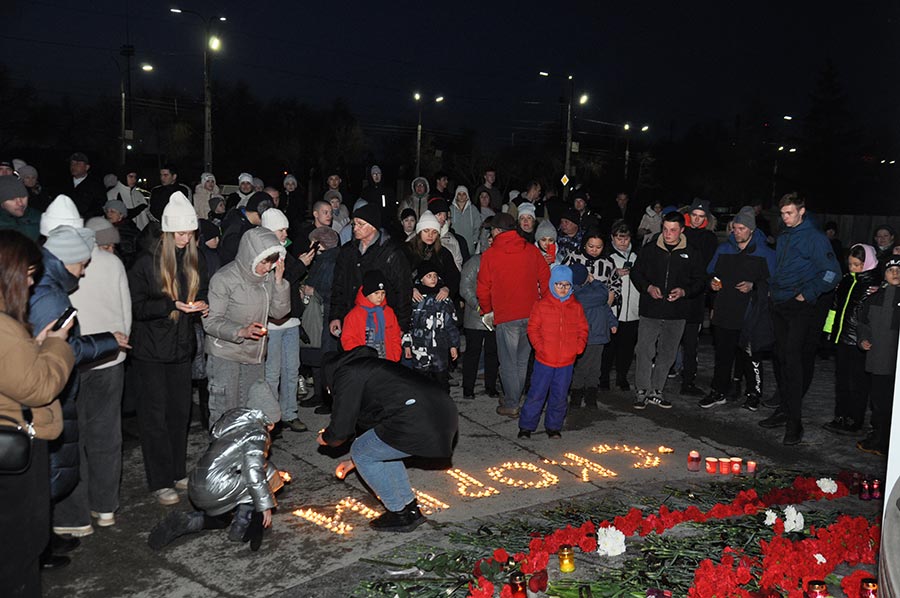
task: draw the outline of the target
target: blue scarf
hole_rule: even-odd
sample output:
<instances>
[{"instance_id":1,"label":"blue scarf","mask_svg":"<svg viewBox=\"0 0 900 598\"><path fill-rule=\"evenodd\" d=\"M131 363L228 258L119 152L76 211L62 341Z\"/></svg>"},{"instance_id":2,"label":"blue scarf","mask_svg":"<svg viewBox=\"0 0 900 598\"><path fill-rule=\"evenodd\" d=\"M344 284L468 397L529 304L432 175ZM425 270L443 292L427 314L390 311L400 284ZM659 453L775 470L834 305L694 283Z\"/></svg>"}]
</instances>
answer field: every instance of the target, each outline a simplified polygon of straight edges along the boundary
<instances>
[{"instance_id":1,"label":"blue scarf","mask_svg":"<svg viewBox=\"0 0 900 598\"><path fill-rule=\"evenodd\" d=\"M372 339L379 344L383 344L385 339L384 333L385 327L385 322L383 306L379 305L374 307L360 306L367 312L366 325L366 330L373 330L373 334Z\"/></svg>"}]
</instances>

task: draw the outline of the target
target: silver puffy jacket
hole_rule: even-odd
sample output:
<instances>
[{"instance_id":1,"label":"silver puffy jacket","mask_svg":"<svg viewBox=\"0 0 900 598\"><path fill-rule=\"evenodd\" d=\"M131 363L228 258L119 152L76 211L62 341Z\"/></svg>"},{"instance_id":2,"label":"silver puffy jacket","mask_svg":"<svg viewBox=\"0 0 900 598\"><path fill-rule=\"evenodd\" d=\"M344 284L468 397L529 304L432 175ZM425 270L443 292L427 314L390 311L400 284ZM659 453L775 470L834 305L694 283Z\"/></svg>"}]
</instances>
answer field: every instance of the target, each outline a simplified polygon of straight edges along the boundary
<instances>
[{"instance_id":1,"label":"silver puffy jacket","mask_svg":"<svg viewBox=\"0 0 900 598\"><path fill-rule=\"evenodd\" d=\"M270 423L260 410L240 408L227 411L214 425L210 433L211 444L189 476L189 496L195 506L213 516L228 512L240 504L253 504L256 511L262 512L277 505L274 495L282 486L283 482L275 467L265 459L271 442L266 426Z\"/></svg>"}]
</instances>

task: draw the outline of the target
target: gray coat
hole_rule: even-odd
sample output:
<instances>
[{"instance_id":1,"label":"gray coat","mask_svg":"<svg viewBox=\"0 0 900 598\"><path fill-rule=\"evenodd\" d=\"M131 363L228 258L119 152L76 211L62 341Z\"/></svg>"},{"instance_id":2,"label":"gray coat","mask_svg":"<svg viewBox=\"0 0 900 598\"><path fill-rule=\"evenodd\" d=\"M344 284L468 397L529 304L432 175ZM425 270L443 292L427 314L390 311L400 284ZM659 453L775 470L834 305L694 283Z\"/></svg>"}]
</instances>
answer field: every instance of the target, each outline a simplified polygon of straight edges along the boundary
<instances>
[{"instance_id":1,"label":"gray coat","mask_svg":"<svg viewBox=\"0 0 900 598\"><path fill-rule=\"evenodd\" d=\"M478 273L482 255L476 254L471 257L463 266L461 274L460 287L460 295L465 303L463 326L464 328L477 330L487 330L482 321L477 307L478 303L476 293Z\"/></svg>"},{"instance_id":2,"label":"gray coat","mask_svg":"<svg viewBox=\"0 0 900 598\"><path fill-rule=\"evenodd\" d=\"M858 318L857 331L858 343L866 340L872 343L872 347L866 354L865 370L875 375L894 375L896 367L898 339L900 339L900 287L886 285L864 302Z\"/></svg>"},{"instance_id":3,"label":"gray coat","mask_svg":"<svg viewBox=\"0 0 900 598\"><path fill-rule=\"evenodd\" d=\"M274 495L283 484L276 468L266 461L270 442L267 427L270 423L261 411L242 408L227 411L210 430L211 444L190 474L188 488L190 499L195 506L212 516L223 514L242 504L252 504L259 513L277 505Z\"/></svg>"},{"instance_id":4,"label":"gray coat","mask_svg":"<svg viewBox=\"0 0 900 598\"><path fill-rule=\"evenodd\" d=\"M274 273L270 271L263 276L255 274L255 266L266 257L277 252L283 258L286 251L272 231L258 227L248 231L242 236L235 260L218 270L211 280L208 293L210 310L203 322L206 338L206 350L208 354L224 359L245 364L258 364L263 362L265 356L266 338L259 341L244 339L238 335L239 330L254 322L265 324L269 318L282 318L290 312L290 283L285 279L276 284Z\"/></svg>"}]
</instances>

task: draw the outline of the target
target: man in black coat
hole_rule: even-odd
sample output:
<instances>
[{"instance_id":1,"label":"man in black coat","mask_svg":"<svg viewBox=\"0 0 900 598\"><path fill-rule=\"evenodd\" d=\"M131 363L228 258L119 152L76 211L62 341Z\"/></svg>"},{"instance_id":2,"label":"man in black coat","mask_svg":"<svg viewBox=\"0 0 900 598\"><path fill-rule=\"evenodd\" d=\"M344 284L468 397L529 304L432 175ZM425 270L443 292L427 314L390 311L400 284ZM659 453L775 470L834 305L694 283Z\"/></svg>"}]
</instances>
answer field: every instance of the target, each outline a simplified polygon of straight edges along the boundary
<instances>
[{"instance_id":1,"label":"man in black coat","mask_svg":"<svg viewBox=\"0 0 900 598\"><path fill-rule=\"evenodd\" d=\"M643 215L643 211L631 201L627 193L621 192L616 195L614 200L603 207L601 211L600 228L602 233L606 236L608 236L614 223L619 220L624 220L628 225L630 230L636 231Z\"/></svg>"},{"instance_id":2,"label":"man in black coat","mask_svg":"<svg viewBox=\"0 0 900 598\"><path fill-rule=\"evenodd\" d=\"M641 248L635 267L631 269L631 281L641 293L639 309L640 320L636 350L635 395L633 407L642 410L648 403L664 408L670 408L671 404L662 394L668 371L675 359L679 341L684 329L689 307L688 299L702 293L706 281L705 266L697 250L688 245L684 233L684 218L679 212L671 212L664 217L661 232L655 241Z\"/></svg>"},{"instance_id":3,"label":"man in black coat","mask_svg":"<svg viewBox=\"0 0 900 598\"><path fill-rule=\"evenodd\" d=\"M174 192L179 191L190 200L192 196L190 189L185 185L178 182L178 170L174 164L165 164L160 170L160 185L153 188L150 192L149 209L150 213L157 221L161 221L163 212L171 196Z\"/></svg>"},{"instance_id":4,"label":"man in black coat","mask_svg":"<svg viewBox=\"0 0 900 598\"><path fill-rule=\"evenodd\" d=\"M330 423L316 439L321 446L338 446L352 438L359 428L365 431L353 441L351 449L352 463L388 510L368 524L376 531L397 532L410 532L426 520L417 507L417 499L410 485L402 459L411 456L440 459L447 459L452 455L454 439L458 428L458 412L448 392L432 381L397 363L378 358L376 350L364 345L344 353L332 355L323 366L325 383L333 398L333 409Z\"/></svg>"},{"instance_id":5,"label":"man in black coat","mask_svg":"<svg viewBox=\"0 0 900 598\"><path fill-rule=\"evenodd\" d=\"M71 182L63 192L73 200L82 218L86 220L96 216L103 216L103 206L106 201L106 189L102 182L97 176L90 173L91 165L89 159L84 153L76 152L69 157L69 165L71 177Z\"/></svg>"},{"instance_id":6,"label":"man in black coat","mask_svg":"<svg viewBox=\"0 0 900 598\"><path fill-rule=\"evenodd\" d=\"M353 239L341 247L336 261L331 301L329 331L335 336L340 336L343 318L351 309L365 273L372 270L380 270L387 278L387 303L394 309L402 331L408 332L411 314L412 279L410 265L401 245L381 233L381 210L377 205L368 204L353 211Z\"/></svg>"},{"instance_id":7,"label":"man in black coat","mask_svg":"<svg viewBox=\"0 0 900 598\"><path fill-rule=\"evenodd\" d=\"M370 170L367 184L359 196L369 204L377 205L382 211L382 221L388 230L393 234L399 235L402 231L399 221L395 218L398 206L395 195L392 191L383 184L382 179L382 169L377 165L373 165Z\"/></svg>"},{"instance_id":8,"label":"man in black coat","mask_svg":"<svg viewBox=\"0 0 900 598\"><path fill-rule=\"evenodd\" d=\"M245 232L260 225L262 213L267 209L273 206L271 196L264 192L253 192L245 207L237 207L228 212L222 225L222 237L220 242L219 251L222 267L234 260L237 254L241 238Z\"/></svg>"}]
</instances>

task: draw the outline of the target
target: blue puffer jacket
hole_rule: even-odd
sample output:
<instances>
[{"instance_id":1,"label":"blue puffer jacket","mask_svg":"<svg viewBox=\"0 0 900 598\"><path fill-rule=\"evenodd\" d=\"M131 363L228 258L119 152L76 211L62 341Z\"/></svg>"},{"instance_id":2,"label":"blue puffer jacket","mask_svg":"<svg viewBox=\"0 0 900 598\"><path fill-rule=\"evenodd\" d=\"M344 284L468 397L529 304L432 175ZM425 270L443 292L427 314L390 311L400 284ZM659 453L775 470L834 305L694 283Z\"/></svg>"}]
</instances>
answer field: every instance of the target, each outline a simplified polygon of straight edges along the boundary
<instances>
[{"instance_id":1,"label":"blue puffer jacket","mask_svg":"<svg viewBox=\"0 0 900 598\"><path fill-rule=\"evenodd\" d=\"M602 345L610 342L610 327L618 327L618 321L609 305L609 292L607 286L599 280L595 280L574 290L574 296L581 304L589 326L588 345Z\"/></svg>"},{"instance_id":2,"label":"blue puffer jacket","mask_svg":"<svg viewBox=\"0 0 900 598\"><path fill-rule=\"evenodd\" d=\"M50 443L51 479L51 498L56 501L64 497L74 489L79 477L79 459L77 417L75 401L79 385L78 366L104 358L119 351L118 344L112 332L81 336L77 321L69 333L68 341L75 355L75 368L59 397L64 417L64 426L62 434ZM35 333L42 331L49 323L55 320L71 305L68 295L78 287L78 280L67 271L63 263L47 250L42 250L44 275L35 286L30 302L29 321Z\"/></svg>"},{"instance_id":3,"label":"blue puffer jacket","mask_svg":"<svg viewBox=\"0 0 900 598\"><path fill-rule=\"evenodd\" d=\"M775 270L770 280L770 291L772 300L776 303L784 303L801 294L806 302L815 303L820 296L834 290L841 280L841 269L830 243L826 236L815 227L808 214L796 227L785 229L777 238Z\"/></svg>"}]
</instances>

